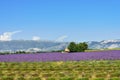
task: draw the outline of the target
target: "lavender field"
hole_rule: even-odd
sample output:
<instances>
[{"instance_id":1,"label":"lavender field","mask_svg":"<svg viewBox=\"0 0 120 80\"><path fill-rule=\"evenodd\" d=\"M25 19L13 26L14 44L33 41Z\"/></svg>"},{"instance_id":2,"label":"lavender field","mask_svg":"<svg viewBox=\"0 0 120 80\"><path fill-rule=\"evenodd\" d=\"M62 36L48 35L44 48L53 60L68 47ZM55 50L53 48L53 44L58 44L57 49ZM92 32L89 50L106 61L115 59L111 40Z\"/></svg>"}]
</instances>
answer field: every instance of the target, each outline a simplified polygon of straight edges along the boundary
<instances>
[{"instance_id":1,"label":"lavender field","mask_svg":"<svg viewBox=\"0 0 120 80\"><path fill-rule=\"evenodd\" d=\"M54 52L56 53L43 53L25 54L14 54L4 55L0 55L0 80L120 80L120 51L118 50L112 50L114 51L109 51L93 52L89 52L71 53L60 53Z\"/></svg>"},{"instance_id":2,"label":"lavender field","mask_svg":"<svg viewBox=\"0 0 120 80\"><path fill-rule=\"evenodd\" d=\"M120 50L112 50L114 51L109 51L93 52L86 52L70 53L62 53L58 52L52 53L38 53L34 54L36 53L32 54L14 54L4 55L0 55L0 62L35 62L50 61L74 61L89 60L119 60L120 58Z\"/></svg>"}]
</instances>

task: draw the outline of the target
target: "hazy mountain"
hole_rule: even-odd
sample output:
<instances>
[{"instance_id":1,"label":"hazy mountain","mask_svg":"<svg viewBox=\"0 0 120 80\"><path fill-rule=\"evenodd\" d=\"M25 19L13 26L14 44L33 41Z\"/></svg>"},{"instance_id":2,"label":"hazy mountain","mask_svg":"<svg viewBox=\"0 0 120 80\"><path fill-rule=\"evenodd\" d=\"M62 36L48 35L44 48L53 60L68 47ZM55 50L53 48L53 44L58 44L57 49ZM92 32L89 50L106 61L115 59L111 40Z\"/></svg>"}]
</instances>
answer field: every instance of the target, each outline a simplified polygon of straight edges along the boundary
<instances>
[{"instance_id":1,"label":"hazy mountain","mask_svg":"<svg viewBox=\"0 0 120 80\"><path fill-rule=\"evenodd\" d=\"M17 51L21 50L28 51L49 51L62 50L68 46L66 45L70 44L66 42L62 42L48 41L40 41L26 40L14 40L10 41L0 41L0 51Z\"/></svg>"},{"instance_id":2,"label":"hazy mountain","mask_svg":"<svg viewBox=\"0 0 120 80\"><path fill-rule=\"evenodd\" d=\"M0 41L0 52L5 51L13 51L11 52L16 51L22 50L27 51L29 52L30 50L31 52L38 51L53 51L62 50L66 48L69 44L69 42L63 42L49 41L40 41L26 40L13 40L11 41ZM91 41L87 42L87 43L89 47L89 49L97 49L112 48L120 48L120 41L119 39L117 40L104 40L99 42L95 41Z\"/></svg>"},{"instance_id":3,"label":"hazy mountain","mask_svg":"<svg viewBox=\"0 0 120 80\"><path fill-rule=\"evenodd\" d=\"M90 49L103 49L108 48L109 49L116 48L120 48L120 39L115 39L117 40L104 40L99 42L95 41L89 41L88 44Z\"/></svg>"}]
</instances>

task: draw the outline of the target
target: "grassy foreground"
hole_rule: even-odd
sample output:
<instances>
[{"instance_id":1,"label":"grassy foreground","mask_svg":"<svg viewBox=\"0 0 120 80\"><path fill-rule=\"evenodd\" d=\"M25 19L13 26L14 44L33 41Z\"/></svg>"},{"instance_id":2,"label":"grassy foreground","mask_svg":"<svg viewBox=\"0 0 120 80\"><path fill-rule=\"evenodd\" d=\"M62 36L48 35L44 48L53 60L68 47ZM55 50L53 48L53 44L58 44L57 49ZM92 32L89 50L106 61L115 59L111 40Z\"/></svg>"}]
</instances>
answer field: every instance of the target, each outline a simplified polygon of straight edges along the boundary
<instances>
[{"instance_id":1,"label":"grassy foreground","mask_svg":"<svg viewBox=\"0 0 120 80\"><path fill-rule=\"evenodd\" d=\"M75 61L61 62L63 61L55 62L23 62L19 63L11 62L0 62L0 80L120 80L120 60L107 60L103 61L78 61L80 62Z\"/></svg>"}]
</instances>

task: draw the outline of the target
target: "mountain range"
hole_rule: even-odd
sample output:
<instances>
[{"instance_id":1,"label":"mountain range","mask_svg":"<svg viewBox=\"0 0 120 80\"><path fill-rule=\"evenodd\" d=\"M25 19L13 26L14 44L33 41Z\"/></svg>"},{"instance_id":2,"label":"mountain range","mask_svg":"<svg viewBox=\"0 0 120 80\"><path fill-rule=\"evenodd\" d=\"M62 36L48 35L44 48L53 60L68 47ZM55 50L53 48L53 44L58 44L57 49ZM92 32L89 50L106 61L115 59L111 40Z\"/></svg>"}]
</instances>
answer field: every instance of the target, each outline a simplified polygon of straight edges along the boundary
<instances>
[{"instance_id":1,"label":"mountain range","mask_svg":"<svg viewBox=\"0 0 120 80\"><path fill-rule=\"evenodd\" d=\"M70 42L63 42L49 41L40 41L26 40L13 40L9 41L0 41L0 52L11 51L11 52L20 51L20 50L23 51L33 52L36 51L34 52L47 51L54 51L63 50L68 46ZM104 49L108 48L109 49L116 48L120 48L120 39L115 39L117 40L108 40L98 41L100 42L96 41L90 41L86 42L88 45L89 49Z\"/></svg>"},{"instance_id":2,"label":"mountain range","mask_svg":"<svg viewBox=\"0 0 120 80\"><path fill-rule=\"evenodd\" d=\"M87 42L90 49L106 49L107 47L107 49L120 48L120 39L115 39L117 40L104 40L99 42L97 41L91 41Z\"/></svg>"},{"instance_id":3,"label":"mountain range","mask_svg":"<svg viewBox=\"0 0 120 80\"><path fill-rule=\"evenodd\" d=\"M68 45L70 43L66 42L62 42L50 41L41 41L27 40L13 40L9 41L0 41L0 52L10 51L8 52L12 51L10 52L23 51L33 52L36 51L34 52L45 51L56 51L65 49Z\"/></svg>"}]
</instances>

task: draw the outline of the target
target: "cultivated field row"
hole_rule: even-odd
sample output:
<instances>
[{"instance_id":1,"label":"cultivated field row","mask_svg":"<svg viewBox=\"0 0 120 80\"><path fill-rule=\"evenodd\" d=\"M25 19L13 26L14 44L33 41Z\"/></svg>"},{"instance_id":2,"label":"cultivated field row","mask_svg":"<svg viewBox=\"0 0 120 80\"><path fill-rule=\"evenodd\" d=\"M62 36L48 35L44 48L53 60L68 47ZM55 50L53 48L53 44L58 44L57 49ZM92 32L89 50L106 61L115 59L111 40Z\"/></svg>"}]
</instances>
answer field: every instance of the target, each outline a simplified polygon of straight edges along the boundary
<instances>
[{"instance_id":1,"label":"cultivated field row","mask_svg":"<svg viewBox=\"0 0 120 80\"><path fill-rule=\"evenodd\" d=\"M120 80L120 60L103 60L95 61L97 60L93 60L91 61L69 61L65 62L61 61L53 62L18 62L0 62L0 80Z\"/></svg>"}]
</instances>

